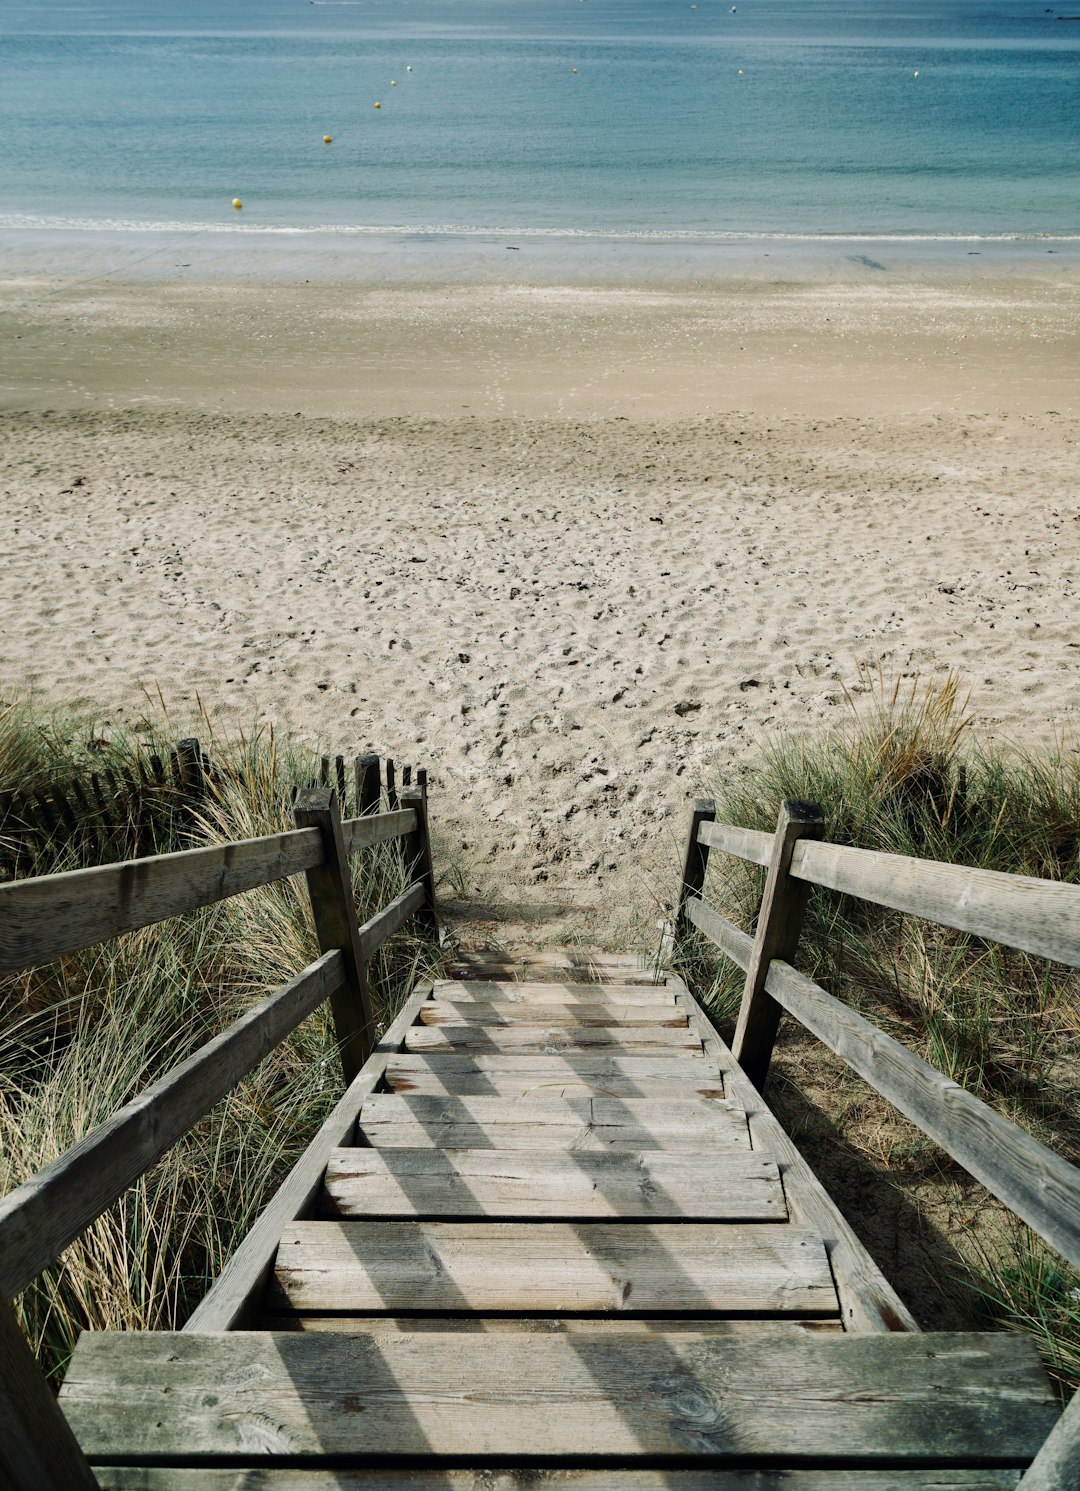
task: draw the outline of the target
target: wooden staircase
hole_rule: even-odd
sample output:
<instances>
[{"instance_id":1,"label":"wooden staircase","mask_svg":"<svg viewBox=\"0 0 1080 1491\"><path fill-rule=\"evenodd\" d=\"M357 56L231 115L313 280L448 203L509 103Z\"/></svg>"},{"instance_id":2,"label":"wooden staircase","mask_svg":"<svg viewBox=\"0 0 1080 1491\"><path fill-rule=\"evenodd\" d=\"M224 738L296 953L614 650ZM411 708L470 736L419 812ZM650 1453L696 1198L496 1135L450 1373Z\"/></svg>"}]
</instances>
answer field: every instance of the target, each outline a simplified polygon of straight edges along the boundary
<instances>
[{"instance_id":1,"label":"wooden staircase","mask_svg":"<svg viewBox=\"0 0 1080 1491\"><path fill-rule=\"evenodd\" d=\"M299 1180L271 1273L241 1289L229 1273L184 1333L85 1333L67 1372L60 1402L105 1491L326 1491L350 1487L494 1491L525 1486L690 1491L1002 1491L1015 1485L1057 1418L1057 1401L1030 1341L1014 1334L922 1334L678 979L641 970L633 959L552 950L524 960L476 955L415 996L352 1087L357 1105L341 1142L313 1150L324 1177L315 1202Z\"/></svg>"}]
</instances>

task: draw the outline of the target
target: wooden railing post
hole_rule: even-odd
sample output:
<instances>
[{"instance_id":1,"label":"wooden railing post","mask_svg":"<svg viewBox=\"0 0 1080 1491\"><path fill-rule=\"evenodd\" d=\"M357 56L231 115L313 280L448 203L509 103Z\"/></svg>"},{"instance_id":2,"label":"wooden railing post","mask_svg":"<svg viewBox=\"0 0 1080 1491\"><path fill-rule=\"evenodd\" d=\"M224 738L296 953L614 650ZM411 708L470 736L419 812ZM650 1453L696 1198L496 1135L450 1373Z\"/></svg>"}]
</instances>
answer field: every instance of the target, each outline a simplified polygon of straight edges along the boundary
<instances>
[{"instance_id":1,"label":"wooden railing post","mask_svg":"<svg viewBox=\"0 0 1080 1491\"><path fill-rule=\"evenodd\" d=\"M294 807L294 820L298 828L318 827L323 837L323 862L305 872L321 952L340 949L345 962L345 984L329 997L346 1085L352 1082L376 1043L376 1028L368 984L366 964L361 952L348 860L344 847L336 793L323 787L299 792Z\"/></svg>"},{"instance_id":2,"label":"wooden railing post","mask_svg":"<svg viewBox=\"0 0 1080 1491\"><path fill-rule=\"evenodd\" d=\"M380 757L376 754L364 754L356 758L355 769L356 817L379 813L381 792L380 769Z\"/></svg>"},{"instance_id":3,"label":"wooden railing post","mask_svg":"<svg viewBox=\"0 0 1080 1491\"><path fill-rule=\"evenodd\" d=\"M793 961L810 886L788 875L792 852L798 839L820 839L824 831L824 818L819 805L798 801L784 801L781 805L767 877L758 916L754 945L750 960L732 1049L735 1057L757 1089L761 1092L767 1075L781 1012L780 1006L766 993L765 982L772 959Z\"/></svg>"},{"instance_id":4,"label":"wooden railing post","mask_svg":"<svg viewBox=\"0 0 1080 1491\"><path fill-rule=\"evenodd\" d=\"M53 1393L44 1378L7 1300L0 1298L0 1484L8 1491L99 1491L99 1485Z\"/></svg>"},{"instance_id":5,"label":"wooden railing post","mask_svg":"<svg viewBox=\"0 0 1080 1491\"><path fill-rule=\"evenodd\" d=\"M416 812L417 826L406 842L406 864L412 866L412 875L423 886L425 898L423 909L417 913L434 939L438 940L438 927L435 908L434 879L429 830L426 787L426 782L424 786L410 787L402 792L401 805Z\"/></svg>"},{"instance_id":6,"label":"wooden railing post","mask_svg":"<svg viewBox=\"0 0 1080 1491\"><path fill-rule=\"evenodd\" d=\"M396 772L395 763L392 758L386 758L385 765L385 771L387 806L387 811L397 811L400 805L396 782Z\"/></svg>"},{"instance_id":7,"label":"wooden railing post","mask_svg":"<svg viewBox=\"0 0 1080 1491\"><path fill-rule=\"evenodd\" d=\"M691 897L702 895L709 858L709 847L698 842L698 835L701 823L715 821L716 811L713 800L697 800L693 805L686 847L683 859L682 877L675 917L674 931L676 948L691 927L686 914L687 903Z\"/></svg>"},{"instance_id":8,"label":"wooden railing post","mask_svg":"<svg viewBox=\"0 0 1080 1491\"><path fill-rule=\"evenodd\" d=\"M176 750L179 784L189 806L200 801L204 794L205 787L201 746L198 738L185 738L177 743Z\"/></svg>"}]
</instances>

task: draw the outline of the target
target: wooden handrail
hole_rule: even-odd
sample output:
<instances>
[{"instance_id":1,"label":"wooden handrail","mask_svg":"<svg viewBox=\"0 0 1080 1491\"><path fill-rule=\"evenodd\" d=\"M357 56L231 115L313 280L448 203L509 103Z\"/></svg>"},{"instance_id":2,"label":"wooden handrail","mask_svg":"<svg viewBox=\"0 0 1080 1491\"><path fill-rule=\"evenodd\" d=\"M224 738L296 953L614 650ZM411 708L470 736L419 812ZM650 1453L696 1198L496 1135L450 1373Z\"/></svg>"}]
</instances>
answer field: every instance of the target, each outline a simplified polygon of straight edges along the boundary
<instances>
[{"instance_id":1,"label":"wooden handrail","mask_svg":"<svg viewBox=\"0 0 1080 1491\"><path fill-rule=\"evenodd\" d=\"M320 835L313 830L302 833L292 832L37 877L0 886L0 973L17 971L177 915L182 914L291 875L319 861L322 851Z\"/></svg>"},{"instance_id":2,"label":"wooden handrail","mask_svg":"<svg viewBox=\"0 0 1080 1491\"><path fill-rule=\"evenodd\" d=\"M405 837L414 832L417 825L416 813L412 808L406 808L371 816L342 821L342 832L347 853L352 853L388 840Z\"/></svg>"},{"instance_id":3,"label":"wooden handrail","mask_svg":"<svg viewBox=\"0 0 1080 1491\"><path fill-rule=\"evenodd\" d=\"M770 864L774 834L744 828L712 821L700 823L696 841L705 846L718 849L739 858L766 867Z\"/></svg>"},{"instance_id":4,"label":"wooden handrail","mask_svg":"<svg viewBox=\"0 0 1080 1491\"><path fill-rule=\"evenodd\" d=\"M1080 887L1071 884L806 839L794 847L789 872L794 878L937 923L1049 959L1080 967ZM717 822L705 822L698 829L697 842L759 865L768 865L774 835Z\"/></svg>"},{"instance_id":5,"label":"wooden handrail","mask_svg":"<svg viewBox=\"0 0 1080 1491\"><path fill-rule=\"evenodd\" d=\"M323 842L318 830L312 828L11 882L0 887L0 974L15 972L111 938L200 908L315 867L322 862ZM347 854L415 831L417 815L410 809L342 822Z\"/></svg>"},{"instance_id":6,"label":"wooden handrail","mask_svg":"<svg viewBox=\"0 0 1080 1491\"><path fill-rule=\"evenodd\" d=\"M794 1016L1070 1262L1080 1268L1080 1171L796 970L775 950L764 962L764 976L755 994L744 997L739 1027L745 1025L749 998L765 996ZM816 884L1074 966L1080 966L1080 886L835 845L807 835L791 846L788 876L807 885ZM763 899L757 938L748 937L698 895L682 900L681 919L694 925L743 970L752 969L766 909ZM760 864L770 862L795 804L783 804L776 836L713 822L697 822L700 804L694 810L696 842ZM767 1066L767 1054L750 1075L760 1088Z\"/></svg>"},{"instance_id":7,"label":"wooden handrail","mask_svg":"<svg viewBox=\"0 0 1080 1491\"><path fill-rule=\"evenodd\" d=\"M1059 1156L785 962L772 961L765 984L770 996L894 1105L1072 1264L1080 1268L1080 1170Z\"/></svg>"},{"instance_id":8,"label":"wooden handrail","mask_svg":"<svg viewBox=\"0 0 1080 1491\"><path fill-rule=\"evenodd\" d=\"M0 1202L0 1439L4 1440L3 1475L14 1491L58 1491L98 1485L15 1322L7 1301L23 1289L321 1003L330 998L348 1087L372 1048L376 1029L367 989L366 962L409 917L421 912L437 934L426 808L426 772L415 805L398 811L388 764L389 813L378 814L378 758L359 758L356 767L359 818L341 822L335 792L315 789L297 796L298 828L290 832L0 885L0 973L13 972L305 871L322 953L319 958ZM348 861L351 852L393 839L407 840L419 879L360 927L356 921ZM232 1272L217 1298L232 1298ZM344 785L344 758L336 759L340 791Z\"/></svg>"},{"instance_id":9,"label":"wooden handrail","mask_svg":"<svg viewBox=\"0 0 1080 1491\"><path fill-rule=\"evenodd\" d=\"M413 882L409 887L372 918L358 927L361 952L365 960L371 957L383 943L425 904L425 889L421 882Z\"/></svg>"},{"instance_id":10,"label":"wooden handrail","mask_svg":"<svg viewBox=\"0 0 1080 1491\"><path fill-rule=\"evenodd\" d=\"M346 957L335 946L127 1104L29 1180L0 1200L0 1296L14 1297L45 1269L166 1151L326 999L337 1000L347 980ZM325 862L323 833L312 826L277 835L27 880L0 887L0 971L12 971L303 871L317 871ZM427 886L418 880L356 930L355 960L362 965L429 900ZM339 823L346 853L418 832L419 814L412 808Z\"/></svg>"},{"instance_id":11,"label":"wooden handrail","mask_svg":"<svg viewBox=\"0 0 1080 1491\"><path fill-rule=\"evenodd\" d=\"M827 843L801 842L793 853L790 873L794 877L1044 957L1080 967L1080 886Z\"/></svg>"},{"instance_id":12,"label":"wooden handrail","mask_svg":"<svg viewBox=\"0 0 1080 1491\"><path fill-rule=\"evenodd\" d=\"M345 975L340 952L324 955L120 1109L45 1168L0 1201L0 1293L9 1298L20 1292L157 1160L340 985Z\"/></svg>"},{"instance_id":13,"label":"wooden handrail","mask_svg":"<svg viewBox=\"0 0 1080 1491\"><path fill-rule=\"evenodd\" d=\"M753 950L753 938L739 929L699 896L687 902L686 913L687 919L745 972L748 968Z\"/></svg>"}]
</instances>

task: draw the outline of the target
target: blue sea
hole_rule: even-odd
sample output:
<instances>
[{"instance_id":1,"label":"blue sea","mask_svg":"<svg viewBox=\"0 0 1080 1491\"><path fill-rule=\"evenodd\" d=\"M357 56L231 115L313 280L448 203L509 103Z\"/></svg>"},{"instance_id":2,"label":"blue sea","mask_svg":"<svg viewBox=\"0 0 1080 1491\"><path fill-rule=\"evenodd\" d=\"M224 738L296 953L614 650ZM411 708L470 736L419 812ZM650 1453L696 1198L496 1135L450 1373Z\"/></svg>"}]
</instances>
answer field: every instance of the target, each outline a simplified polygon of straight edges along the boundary
<instances>
[{"instance_id":1,"label":"blue sea","mask_svg":"<svg viewBox=\"0 0 1080 1491\"><path fill-rule=\"evenodd\" d=\"M0 232L105 234L310 235L468 239L493 234L524 240L685 241L880 239L1046 242L1080 237L1080 19L1080 0L1050 8L1036 0L579 0L2 0L0 7Z\"/></svg>"}]
</instances>

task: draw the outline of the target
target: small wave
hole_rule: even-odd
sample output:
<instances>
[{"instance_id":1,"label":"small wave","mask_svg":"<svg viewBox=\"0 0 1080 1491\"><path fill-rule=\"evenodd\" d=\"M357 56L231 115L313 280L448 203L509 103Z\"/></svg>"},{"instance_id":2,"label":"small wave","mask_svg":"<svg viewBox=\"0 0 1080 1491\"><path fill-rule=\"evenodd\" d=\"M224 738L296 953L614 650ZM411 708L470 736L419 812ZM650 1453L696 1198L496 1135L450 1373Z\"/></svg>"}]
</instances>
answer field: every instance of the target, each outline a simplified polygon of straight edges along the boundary
<instances>
[{"instance_id":1,"label":"small wave","mask_svg":"<svg viewBox=\"0 0 1080 1491\"><path fill-rule=\"evenodd\" d=\"M317 223L298 225L237 222L91 218L0 213L0 229L51 232L211 235L264 237L479 238L560 239L634 242L743 243L759 242L848 243L1003 243L1080 242L1080 234L1045 232L951 233L859 230L810 232L664 228L636 229L566 227L511 227L492 225L432 224L394 224L390 225Z\"/></svg>"}]
</instances>

